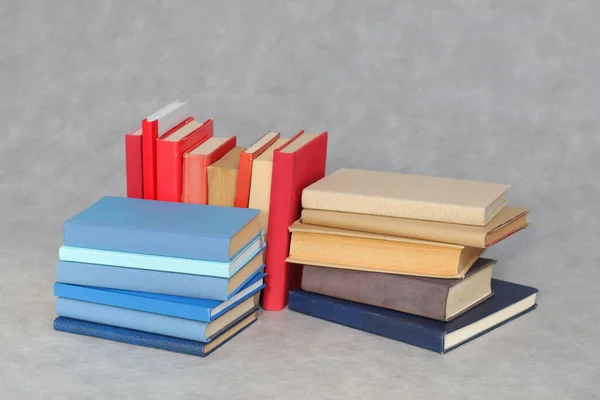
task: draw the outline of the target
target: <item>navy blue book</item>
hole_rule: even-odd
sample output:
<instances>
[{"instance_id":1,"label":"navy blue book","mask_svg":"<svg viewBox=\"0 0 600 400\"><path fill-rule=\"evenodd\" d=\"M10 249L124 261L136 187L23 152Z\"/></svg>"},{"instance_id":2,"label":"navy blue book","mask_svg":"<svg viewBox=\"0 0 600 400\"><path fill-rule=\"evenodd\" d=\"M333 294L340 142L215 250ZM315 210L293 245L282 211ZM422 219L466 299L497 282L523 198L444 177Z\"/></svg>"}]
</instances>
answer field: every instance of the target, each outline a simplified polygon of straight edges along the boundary
<instances>
[{"instance_id":1,"label":"navy blue book","mask_svg":"<svg viewBox=\"0 0 600 400\"><path fill-rule=\"evenodd\" d=\"M443 322L414 315L299 290L290 290L289 309L318 318L413 345L443 354L496 328L536 308L537 289L504 281L493 279L492 288L495 295L478 306L449 322Z\"/></svg>"},{"instance_id":2,"label":"navy blue book","mask_svg":"<svg viewBox=\"0 0 600 400\"><path fill-rule=\"evenodd\" d=\"M206 343L156 334L116 327L64 317L59 317L54 320L54 330L98 338L110 340L118 342L164 350L203 357L208 355L240 333L257 320L255 312L237 323L210 342Z\"/></svg>"},{"instance_id":3,"label":"navy blue book","mask_svg":"<svg viewBox=\"0 0 600 400\"><path fill-rule=\"evenodd\" d=\"M258 218L259 210L240 208L202 205L108 196L101 199L63 224L64 245L94 249L221 262L231 262L240 250L260 233Z\"/></svg>"},{"instance_id":4,"label":"navy blue book","mask_svg":"<svg viewBox=\"0 0 600 400\"><path fill-rule=\"evenodd\" d=\"M254 295L265 287L264 280L265 274L260 272L255 274L249 282L237 293L230 299L226 301L221 301L151 293L97 287L74 285L56 282L54 286L54 295L63 298L128 309L204 322L211 322Z\"/></svg>"}]
</instances>

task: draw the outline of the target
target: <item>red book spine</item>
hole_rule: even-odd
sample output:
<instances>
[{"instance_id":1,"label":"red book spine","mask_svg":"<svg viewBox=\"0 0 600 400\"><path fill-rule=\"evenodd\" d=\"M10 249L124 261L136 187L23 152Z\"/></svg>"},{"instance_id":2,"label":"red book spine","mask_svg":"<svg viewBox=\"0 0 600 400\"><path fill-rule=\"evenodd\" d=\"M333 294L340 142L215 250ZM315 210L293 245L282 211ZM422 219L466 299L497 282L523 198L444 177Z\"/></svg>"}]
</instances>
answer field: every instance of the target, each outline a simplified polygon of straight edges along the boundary
<instances>
[{"instance_id":1,"label":"red book spine","mask_svg":"<svg viewBox=\"0 0 600 400\"><path fill-rule=\"evenodd\" d=\"M273 170L267 238L266 261L266 286L264 290L262 307L266 310L278 311L284 308L288 303L289 290L300 287L302 269L300 265L291 264L286 262L289 252L291 234L288 229L301 215L301 197L303 189L325 176L327 145L327 132L324 132L293 153L282 153L281 149L275 150L273 157ZM302 133L302 131L286 144L286 146L293 142Z\"/></svg>"},{"instance_id":2,"label":"red book spine","mask_svg":"<svg viewBox=\"0 0 600 400\"><path fill-rule=\"evenodd\" d=\"M143 198L143 170L142 139L141 130L125 134L125 150L126 184L126 189L127 197L132 198Z\"/></svg>"},{"instance_id":3,"label":"red book spine","mask_svg":"<svg viewBox=\"0 0 600 400\"><path fill-rule=\"evenodd\" d=\"M194 131L190 133L180 140L175 142L157 139L157 194L156 199L161 201L182 202L182 196L183 154L192 148L200 144L213 136L213 120L209 119Z\"/></svg>"},{"instance_id":4,"label":"red book spine","mask_svg":"<svg viewBox=\"0 0 600 400\"><path fill-rule=\"evenodd\" d=\"M236 189L236 193L234 203L234 207L241 208L248 208L251 178L252 166L254 154L243 152L240 155L240 157Z\"/></svg>"}]
</instances>

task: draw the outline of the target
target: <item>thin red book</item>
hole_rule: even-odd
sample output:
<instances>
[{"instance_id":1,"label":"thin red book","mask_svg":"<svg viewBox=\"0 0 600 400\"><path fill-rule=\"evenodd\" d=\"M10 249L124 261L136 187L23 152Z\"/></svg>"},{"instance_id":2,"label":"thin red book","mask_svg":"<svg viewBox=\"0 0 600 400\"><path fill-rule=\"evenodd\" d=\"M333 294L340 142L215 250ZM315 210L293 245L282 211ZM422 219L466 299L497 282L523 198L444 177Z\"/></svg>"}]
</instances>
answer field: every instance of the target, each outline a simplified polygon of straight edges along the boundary
<instances>
[{"instance_id":1,"label":"thin red book","mask_svg":"<svg viewBox=\"0 0 600 400\"><path fill-rule=\"evenodd\" d=\"M126 196L130 198L143 198L143 187L142 134L142 128L125 134L125 157L126 179Z\"/></svg>"},{"instance_id":2,"label":"thin red book","mask_svg":"<svg viewBox=\"0 0 600 400\"><path fill-rule=\"evenodd\" d=\"M280 134L276 132L269 132L264 135L245 151L240 154L239 169L238 174L234 207L243 208L248 208L250 193L252 169L254 159L261 155L267 149L280 137Z\"/></svg>"},{"instance_id":3,"label":"thin red book","mask_svg":"<svg viewBox=\"0 0 600 400\"><path fill-rule=\"evenodd\" d=\"M178 202L182 202L182 191L183 157L186 152L213 136L213 119L209 119L202 123L198 121L194 120L184 125L178 129L158 139L156 145L157 149L157 200L163 201Z\"/></svg>"},{"instance_id":4,"label":"thin red book","mask_svg":"<svg viewBox=\"0 0 600 400\"><path fill-rule=\"evenodd\" d=\"M187 102L183 102L175 101L150 116L142 121L142 141L143 149L142 153L143 159L143 183L144 199L156 200L157 187L156 162L156 140L164 135L177 129L182 125L194 119L188 116L188 107Z\"/></svg>"},{"instance_id":5,"label":"thin red book","mask_svg":"<svg viewBox=\"0 0 600 400\"><path fill-rule=\"evenodd\" d=\"M236 146L237 142L236 135L229 138L222 138L212 137L196 147L185 153L183 157L183 203L208 204L208 167L212 164L220 159Z\"/></svg>"},{"instance_id":6,"label":"thin red book","mask_svg":"<svg viewBox=\"0 0 600 400\"><path fill-rule=\"evenodd\" d=\"M266 273L263 303L263 309L277 311L282 309L287 305L289 290L299 288L301 281L302 266L285 262L289 253L290 237L289 226L301 216L301 199L302 191L308 186L324 177L326 168L327 147L328 133L324 132L320 134L306 134L301 131L295 136L283 147L275 151L273 157L273 168L270 203L270 212L268 223L266 258Z\"/></svg>"}]
</instances>

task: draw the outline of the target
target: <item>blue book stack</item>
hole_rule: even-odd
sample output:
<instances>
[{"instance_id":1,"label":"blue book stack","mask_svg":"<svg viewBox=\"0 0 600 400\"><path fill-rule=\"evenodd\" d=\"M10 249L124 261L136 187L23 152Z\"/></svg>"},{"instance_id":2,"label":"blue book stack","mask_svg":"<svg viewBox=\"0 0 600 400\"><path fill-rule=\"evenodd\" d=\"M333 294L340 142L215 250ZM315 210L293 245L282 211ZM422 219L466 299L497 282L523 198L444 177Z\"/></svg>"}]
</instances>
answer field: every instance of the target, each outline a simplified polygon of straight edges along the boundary
<instances>
[{"instance_id":1,"label":"blue book stack","mask_svg":"<svg viewBox=\"0 0 600 400\"><path fill-rule=\"evenodd\" d=\"M59 252L54 289L57 317L54 322L55 330L200 356L206 356L256 321L260 291L264 288L264 239L258 223L259 210L156 201L117 197L105 197L64 223L64 243Z\"/></svg>"}]
</instances>

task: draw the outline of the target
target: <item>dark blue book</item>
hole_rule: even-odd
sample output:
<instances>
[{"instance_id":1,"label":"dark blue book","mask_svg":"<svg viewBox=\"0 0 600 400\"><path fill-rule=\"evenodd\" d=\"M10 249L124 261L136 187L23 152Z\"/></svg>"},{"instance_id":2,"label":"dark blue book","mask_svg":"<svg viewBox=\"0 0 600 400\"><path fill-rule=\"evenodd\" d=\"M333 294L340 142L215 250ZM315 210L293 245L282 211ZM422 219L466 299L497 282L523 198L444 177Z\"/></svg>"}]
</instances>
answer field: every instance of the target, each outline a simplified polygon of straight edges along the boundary
<instances>
[{"instance_id":1,"label":"dark blue book","mask_svg":"<svg viewBox=\"0 0 600 400\"><path fill-rule=\"evenodd\" d=\"M222 262L231 262L240 250L260 233L258 218L259 210L160 201L108 196L104 197L64 223L63 230L65 246L173 257Z\"/></svg>"},{"instance_id":2,"label":"dark blue book","mask_svg":"<svg viewBox=\"0 0 600 400\"><path fill-rule=\"evenodd\" d=\"M257 272L243 288L230 299L226 301L221 301L160 294L95 287L66 284L57 282L54 286L54 295L59 297L134 310L204 322L211 322L239 304L253 296L265 287L263 281L266 274Z\"/></svg>"},{"instance_id":3,"label":"dark blue book","mask_svg":"<svg viewBox=\"0 0 600 400\"><path fill-rule=\"evenodd\" d=\"M290 290L289 309L308 315L353 328L403 342L443 354L488 332L536 308L537 289L504 281L492 279L492 288L494 296L466 313L449 322L444 322L391 310L299 290Z\"/></svg>"},{"instance_id":4,"label":"dark blue book","mask_svg":"<svg viewBox=\"0 0 600 400\"><path fill-rule=\"evenodd\" d=\"M256 312L235 323L231 328L212 340L211 342L207 343L171 337L167 336L111 326L64 317L59 317L54 320L54 330L98 338L110 340L118 342L164 350L203 357L208 355L240 333L256 321Z\"/></svg>"}]
</instances>

